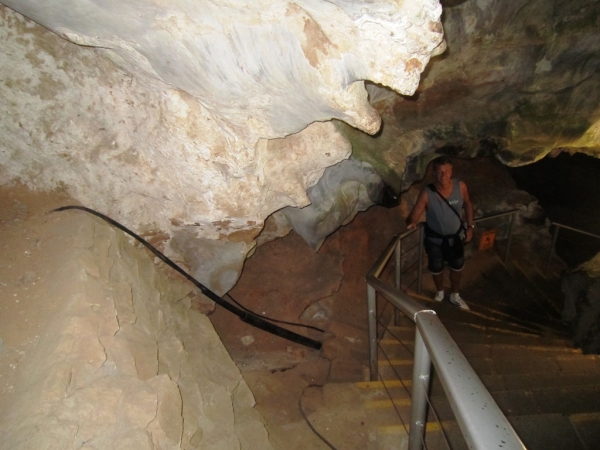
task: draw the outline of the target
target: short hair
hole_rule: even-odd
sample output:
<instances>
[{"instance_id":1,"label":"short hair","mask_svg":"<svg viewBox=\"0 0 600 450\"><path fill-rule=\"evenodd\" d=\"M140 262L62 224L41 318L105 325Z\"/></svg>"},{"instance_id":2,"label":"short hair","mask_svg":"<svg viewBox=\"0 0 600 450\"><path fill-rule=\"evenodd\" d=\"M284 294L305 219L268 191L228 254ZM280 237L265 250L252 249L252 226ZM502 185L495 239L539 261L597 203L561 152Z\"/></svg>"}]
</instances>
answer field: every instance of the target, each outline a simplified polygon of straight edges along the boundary
<instances>
[{"instance_id":1,"label":"short hair","mask_svg":"<svg viewBox=\"0 0 600 450\"><path fill-rule=\"evenodd\" d=\"M433 170L434 170L439 167L447 164L452 165L452 162L450 158L443 156L433 160L432 164Z\"/></svg>"}]
</instances>

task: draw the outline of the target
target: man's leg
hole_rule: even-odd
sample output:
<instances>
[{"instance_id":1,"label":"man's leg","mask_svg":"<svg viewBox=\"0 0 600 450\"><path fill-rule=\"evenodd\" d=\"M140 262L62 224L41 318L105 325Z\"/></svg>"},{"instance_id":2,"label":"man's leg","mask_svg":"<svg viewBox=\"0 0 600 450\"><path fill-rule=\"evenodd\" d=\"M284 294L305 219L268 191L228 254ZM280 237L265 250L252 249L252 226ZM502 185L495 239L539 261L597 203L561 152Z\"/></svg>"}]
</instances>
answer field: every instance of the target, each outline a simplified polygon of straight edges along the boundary
<instances>
[{"instance_id":1,"label":"man's leg","mask_svg":"<svg viewBox=\"0 0 600 450\"><path fill-rule=\"evenodd\" d=\"M442 273L432 274L432 275L434 282L436 288L438 292L443 290L443 273L441 272ZM452 277L451 275L451 279L452 281ZM451 292L455 292L454 290ZM451 274L452 276L452 271Z\"/></svg>"},{"instance_id":2,"label":"man's leg","mask_svg":"<svg viewBox=\"0 0 600 450\"><path fill-rule=\"evenodd\" d=\"M450 274L451 292L454 293L459 293L461 280L462 276L462 271L458 270L459 271L450 269Z\"/></svg>"},{"instance_id":3,"label":"man's leg","mask_svg":"<svg viewBox=\"0 0 600 450\"><path fill-rule=\"evenodd\" d=\"M449 300L452 304L462 309L467 310L471 309L461 297L459 293L462 275L462 270L464 266L464 249L461 241L455 238L455 241L448 255L448 263L450 270L451 294Z\"/></svg>"},{"instance_id":4,"label":"man's leg","mask_svg":"<svg viewBox=\"0 0 600 450\"><path fill-rule=\"evenodd\" d=\"M424 243L426 252L428 256L428 268L432 275L437 292L434 297L435 300L442 301L444 297L443 284L443 269L444 265L442 253L440 245L433 242L426 238Z\"/></svg>"}]
</instances>

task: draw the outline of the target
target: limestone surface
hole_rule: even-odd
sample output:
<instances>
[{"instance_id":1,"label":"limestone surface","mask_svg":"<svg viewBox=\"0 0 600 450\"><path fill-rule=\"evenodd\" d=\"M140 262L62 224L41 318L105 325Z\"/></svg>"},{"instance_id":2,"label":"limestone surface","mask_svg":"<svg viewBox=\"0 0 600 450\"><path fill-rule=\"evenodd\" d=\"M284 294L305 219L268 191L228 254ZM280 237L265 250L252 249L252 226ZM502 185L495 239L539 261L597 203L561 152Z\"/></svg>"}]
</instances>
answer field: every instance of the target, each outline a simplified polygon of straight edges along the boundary
<instances>
[{"instance_id":1,"label":"limestone surface","mask_svg":"<svg viewBox=\"0 0 600 450\"><path fill-rule=\"evenodd\" d=\"M208 318L191 307L191 284L180 277L175 277L166 266L155 264L151 253L118 230L79 210L46 215L46 207L58 203L56 194L46 196L19 189L1 188L0 217L2 248L13 257L0 260L0 335L4 343L0 351L0 450L77 449L272 449L262 418L254 408L254 399L244 379L221 342Z\"/></svg>"},{"instance_id":2,"label":"limestone surface","mask_svg":"<svg viewBox=\"0 0 600 450\"><path fill-rule=\"evenodd\" d=\"M600 151L600 51L600 3L596 1L518 0L508 2L501 0L444 1L443 25L447 44L447 52L432 59L415 94L410 96L400 96L380 86L369 86L373 104L382 116L383 126L381 132L373 138L341 124L353 145L353 156L372 164L390 185L401 191L423 177L427 163L439 153L466 158L494 155L506 165L515 166L533 163L550 154L554 155L562 151L582 152L596 157Z\"/></svg>"},{"instance_id":3,"label":"limestone surface","mask_svg":"<svg viewBox=\"0 0 600 450\"><path fill-rule=\"evenodd\" d=\"M35 189L63 189L83 205L99 210L147 237L186 264L201 280L220 292L228 290L268 215L286 206L303 207L310 203L305 191L316 183L324 169L350 156L351 146L329 120L338 119L372 135L380 128L380 116L370 104L363 81L370 80L405 94L413 94L429 58L444 49L440 3L436 0L411 2L338 0L330 2L308 0L289 2L223 0L219 2L180 0L169 2L150 0L130 2L6 1L0 11L0 107L3 112L0 122L0 185L20 181ZM226 247L227 261L218 261L208 269L187 248L191 238L198 247Z\"/></svg>"}]
</instances>

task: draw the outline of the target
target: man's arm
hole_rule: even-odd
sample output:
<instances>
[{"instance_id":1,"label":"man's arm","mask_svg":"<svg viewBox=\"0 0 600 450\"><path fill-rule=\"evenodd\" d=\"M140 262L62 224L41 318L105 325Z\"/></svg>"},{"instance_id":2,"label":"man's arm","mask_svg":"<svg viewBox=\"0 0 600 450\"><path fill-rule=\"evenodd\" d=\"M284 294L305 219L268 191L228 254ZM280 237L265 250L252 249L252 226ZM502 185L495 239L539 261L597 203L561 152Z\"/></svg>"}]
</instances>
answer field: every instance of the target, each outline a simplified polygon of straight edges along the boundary
<instances>
[{"instance_id":1,"label":"man's arm","mask_svg":"<svg viewBox=\"0 0 600 450\"><path fill-rule=\"evenodd\" d=\"M414 206L411 211L406 220L407 229L412 229L416 227L417 222L424 211L428 204L428 196L424 189L420 193Z\"/></svg>"},{"instance_id":2,"label":"man's arm","mask_svg":"<svg viewBox=\"0 0 600 450\"><path fill-rule=\"evenodd\" d=\"M465 183L461 181L460 184L461 193L463 198L463 206L465 213L467 223L467 227L465 239L465 242L469 242L473 239L474 218L473 207L468 191L467 187Z\"/></svg>"}]
</instances>

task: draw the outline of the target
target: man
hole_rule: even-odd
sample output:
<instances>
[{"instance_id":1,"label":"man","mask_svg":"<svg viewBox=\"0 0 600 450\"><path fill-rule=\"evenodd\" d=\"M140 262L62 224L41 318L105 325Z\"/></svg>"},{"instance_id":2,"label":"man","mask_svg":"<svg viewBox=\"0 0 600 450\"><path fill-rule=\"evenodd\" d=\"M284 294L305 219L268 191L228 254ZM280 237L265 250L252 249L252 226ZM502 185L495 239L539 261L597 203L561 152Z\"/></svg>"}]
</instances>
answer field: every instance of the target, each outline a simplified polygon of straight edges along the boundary
<instances>
[{"instance_id":1,"label":"man","mask_svg":"<svg viewBox=\"0 0 600 450\"><path fill-rule=\"evenodd\" d=\"M444 298L443 281L443 274L444 262L447 262L450 269L451 294L449 300L454 305L466 310L470 309L459 294L461 278L461 272L464 266L464 252L462 236L464 230L464 243L472 241L474 228L473 207L465 183L452 177L452 163L447 157L441 157L433 161L434 182L421 191L415 204L406 221L408 229L415 228L418 220L426 209L425 248L428 258L428 268L432 274L437 291L434 299L441 302ZM466 219L466 230L463 224L461 212L464 209Z\"/></svg>"}]
</instances>

